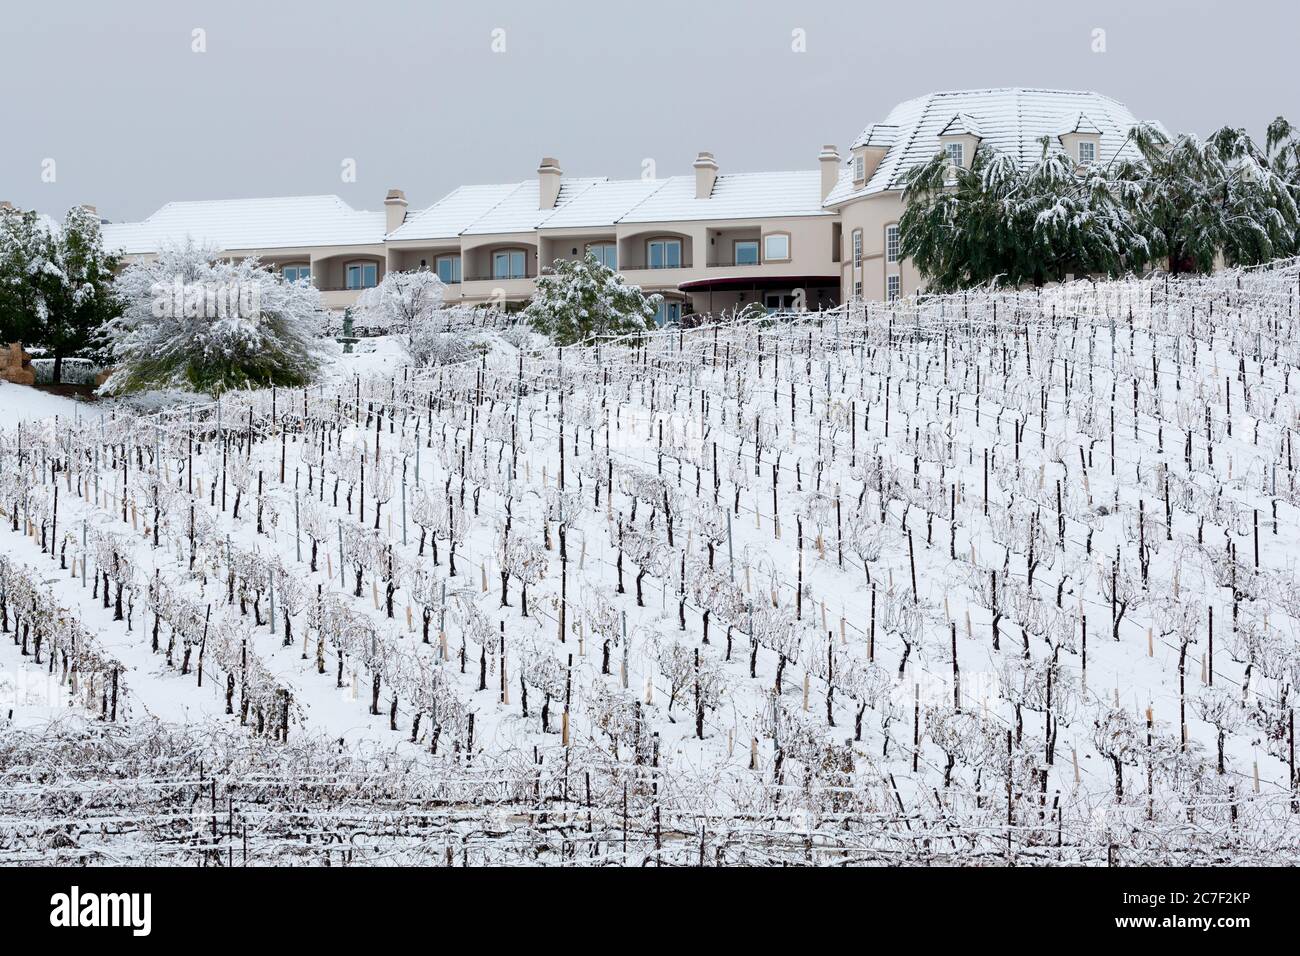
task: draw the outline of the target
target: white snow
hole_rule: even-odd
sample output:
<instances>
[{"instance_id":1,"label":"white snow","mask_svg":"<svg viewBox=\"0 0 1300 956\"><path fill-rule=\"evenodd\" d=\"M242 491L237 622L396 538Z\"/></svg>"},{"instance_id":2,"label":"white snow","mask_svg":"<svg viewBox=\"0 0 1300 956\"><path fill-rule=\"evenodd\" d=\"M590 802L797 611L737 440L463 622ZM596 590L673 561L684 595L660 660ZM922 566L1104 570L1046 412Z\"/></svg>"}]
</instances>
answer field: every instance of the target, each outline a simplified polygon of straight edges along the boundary
<instances>
[{"instance_id":1,"label":"white snow","mask_svg":"<svg viewBox=\"0 0 1300 956\"><path fill-rule=\"evenodd\" d=\"M0 521L12 588L33 579L66 614L92 630L91 650L122 665L126 691L116 732L154 742L160 725L201 733L223 788L290 783L305 764L341 782L376 778L376 761L403 774L351 790L343 803L306 793L296 798L322 829L406 813L399 828L357 840L358 860L430 860L452 835L483 860L557 862L566 858L538 817L566 823L586 862L693 862L702 841L724 862L1055 863L1294 862L1299 833L1284 725L1300 666L1294 556L1300 543L1294 463L1297 266L1200 279L1075 283L1037 293L972 294L660 334L588 348L488 349L462 364L410 370L390 339L338 359L335 376L305 390L233 394L212 405L77 429L26 430L24 465L0 471L0 506L19 506L20 532ZM125 581L127 613L118 621L77 570L84 555L92 571ZM211 606L204 688L179 662ZM38 672L10 629L0 667ZM256 835L256 853L284 848L273 812ZM73 471L53 473L31 463L71 445ZM158 758L149 771L164 784L194 771ZM113 837L72 822L84 844L111 848ZM74 766L59 771L85 781L120 771ZM97 715L103 699L71 697L67 709ZM626 854L619 830L625 793L632 822ZM156 610L166 618L157 654L149 644ZM442 829L427 830L410 807L427 808ZM49 705L15 717L39 728ZM0 448L14 462L13 431L3 430ZM1225 727L1223 772L1217 763L1217 725ZM287 700L289 741L276 740ZM60 488L57 534L49 506Z\"/></svg>"}]
</instances>

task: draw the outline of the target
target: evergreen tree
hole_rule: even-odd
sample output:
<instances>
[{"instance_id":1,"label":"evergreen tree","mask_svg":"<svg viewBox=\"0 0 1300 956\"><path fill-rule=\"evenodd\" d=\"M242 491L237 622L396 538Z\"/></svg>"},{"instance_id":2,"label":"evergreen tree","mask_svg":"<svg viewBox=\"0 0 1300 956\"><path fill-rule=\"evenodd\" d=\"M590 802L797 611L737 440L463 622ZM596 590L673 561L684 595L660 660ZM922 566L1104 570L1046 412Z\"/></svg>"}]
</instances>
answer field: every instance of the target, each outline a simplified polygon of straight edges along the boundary
<instances>
[{"instance_id":1,"label":"evergreen tree","mask_svg":"<svg viewBox=\"0 0 1300 956\"><path fill-rule=\"evenodd\" d=\"M552 269L537 278L535 295L522 314L538 331L550 337L557 345L566 345L598 335L620 335L654 328L654 316L661 298L657 295L644 296L639 287L625 284L623 277L603 264L589 252L583 259L556 260Z\"/></svg>"},{"instance_id":2,"label":"evergreen tree","mask_svg":"<svg viewBox=\"0 0 1300 956\"><path fill-rule=\"evenodd\" d=\"M37 277L44 306L33 339L53 357L53 383L61 382L63 360L72 355L92 352L101 345L101 335L106 324L121 314L122 306L115 293L113 284L117 258L104 252L99 219L85 207L77 206L68 211L61 229L49 238L52 253L47 267Z\"/></svg>"},{"instance_id":3,"label":"evergreen tree","mask_svg":"<svg viewBox=\"0 0 1300 956\"><path fill-rule=\"evenodd\" d=\"M64 359L73 355L94 355L103 326L122 310L113 290L113 276L118 261L103 251L98 218L83 206L71 208L60 228L32 212L0 211L0 336L5 342L17 341L46 350L54 360L53 382L60 383Z\"/></svg>"},{"instance_id":4,"label":"evergreen tree","mask_svg":"<svg viewBox=\"0 0 1300 956\"><path fill-rule=\"evenodd\" d=\"M1283 119L1271 125L1267 150L1261 151L1243 130L1225 127L1204 141L1187 133L1171 139L1158 128L1147 124L1134 129L1132 136L1141 158L1122 161L1113 172L1117 187L1149 245L1151 260L1164 259L1170 273L1211 271L1220 256L1227 265L1250 265L1295 252L1297 219L1296 185L1285 178L1288 168L1294 171L1295 149L1286 147L1290 129Z\"/></svg>"},{"instance_id":5,"label":"evergreen tree","mask_svg":"<svg viewBox=\"0 0 1300 956\"><path fill-rule=\"evenodd\" d=\"M1284 181L1293 187L1300 188L1300 129L1294 127L1283 117L1279 116L1272 121L1267 129L1266 136L1265 156L1271 171Z\"/></svg>"},{"instance_id":6,"label":"evergreen tree","mask_svg":"<svg viewBox=\"0 0 1300 956\"><path fill-rule=\"evenodd\" d=\"M0 343L22 341L33 345L33 334L42 318L44 301L37 279L46 269L52 250L48 230L35 212L24 212L11 207L0 208Z\"/></svg>"},{"instance_id":7,"label":"evergreen tree","mask_svg":"<svg viewBox=\"0 0 1300 956\"><path fill-rule=\"evenodd\" d=\"M1024 168L1012 157L981 145L968 168L954 168L942 153L910 173L904 193L905 210L900 220L901 253L918 267L933 291L949 291L997 281L1017 285L1061 281L1069 274L1118 275L1141 264L1148 256L1147 246L1103 171L1093 164L1081 165L1043 139L1040 159Z\"/></svg>"}]
</instances>

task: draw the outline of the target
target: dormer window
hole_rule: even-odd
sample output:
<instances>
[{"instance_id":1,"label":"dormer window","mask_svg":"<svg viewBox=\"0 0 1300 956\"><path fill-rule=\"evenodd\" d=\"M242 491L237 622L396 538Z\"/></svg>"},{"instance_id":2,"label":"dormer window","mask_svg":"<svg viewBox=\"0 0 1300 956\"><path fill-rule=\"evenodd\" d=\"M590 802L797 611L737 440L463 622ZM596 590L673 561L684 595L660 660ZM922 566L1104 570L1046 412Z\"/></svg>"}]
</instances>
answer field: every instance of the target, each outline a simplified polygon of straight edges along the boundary
<instances>
[{"instance_id":1,"label":"dormer window","mask_svg":"<svg viewBox=\"0 0 1300 956\"><path fill-rule=\"evenodd\" d=\"M955 168L961 168L964 164L964 144L960 142L952 142L944 144L944 153L950 165Z\"/></svg>"},{"instance_id":2,"label":"dormer window","mask_svg":"<svg viewBox=\"0 0 1300 956\"><path fill-rule=\"evenodd\" d=\"M865 163L863 155L859 154L853 157L853 178L856 183L862 183L865 179Z\"/></svg>"},{"instance_id":3,"label":"dormer window","mask_svg":"<svg viewBox=\"0 0 1300 956\"><path fill-rule=\"evenodd\" d=\"M1081 140L1078 144L1078 160L1081 165L1093 163L1096 161L1097 149L1097 144L1091 141L1085 140Z\"/></svg>"}]
</instances>

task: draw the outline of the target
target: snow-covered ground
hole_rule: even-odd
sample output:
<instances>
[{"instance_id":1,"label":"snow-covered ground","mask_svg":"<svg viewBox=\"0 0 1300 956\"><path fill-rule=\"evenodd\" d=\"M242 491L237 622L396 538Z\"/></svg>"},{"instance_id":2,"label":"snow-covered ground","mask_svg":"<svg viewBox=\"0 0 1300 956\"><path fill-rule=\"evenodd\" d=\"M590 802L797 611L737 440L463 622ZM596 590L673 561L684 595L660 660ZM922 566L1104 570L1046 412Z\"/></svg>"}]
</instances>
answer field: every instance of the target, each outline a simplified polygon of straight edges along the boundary
<instances>
[{"instance_id":1,"label":"snow-covered ground","mask_svg":"<svg viewBox=\"0 0 1300 956\"><path fill-rule=\"evenodd\" d=\"M414 862L457 852L474 862L646 862L1294 862L1300 855L1290 720L1300 663L1294 557L1300 544L1294 465L1297 267L1198 279L1081 283L1038 293L981 294L676 332L588 348L518 350L493 333L463 363L411 370L396 339L365 340L309 390L247 393L151 414L68 415L24 429L21 466L15 429L0 431L6 612L0 663L18 697L0 755L0 799L13 859L182 860L230 849L242 800L257 859L319 863L343 839L351 861ZM180 836L207 820L150 820L157 801L191 802L200 768L215 803L230 795L228 828L202 842ZM27 767L61 752L60 775L101 795L75 817L45 810ZM76 820L102 815L135 821L129 837ZM306 819L313 846L288 835Z\"/></svg>"},{"instance_id":2,"label":"snow-covered ground","mask_svg":"<svg viewBox=\"0 0 1300 956\"><path fill-rule=\"evenodd\" d=\"M0 412L6 425L11 427L19 421L30 422L57 416L75 421L94 413L91 404L32 387L14 384L0 379Z\"/></svg>"}]
</instances>

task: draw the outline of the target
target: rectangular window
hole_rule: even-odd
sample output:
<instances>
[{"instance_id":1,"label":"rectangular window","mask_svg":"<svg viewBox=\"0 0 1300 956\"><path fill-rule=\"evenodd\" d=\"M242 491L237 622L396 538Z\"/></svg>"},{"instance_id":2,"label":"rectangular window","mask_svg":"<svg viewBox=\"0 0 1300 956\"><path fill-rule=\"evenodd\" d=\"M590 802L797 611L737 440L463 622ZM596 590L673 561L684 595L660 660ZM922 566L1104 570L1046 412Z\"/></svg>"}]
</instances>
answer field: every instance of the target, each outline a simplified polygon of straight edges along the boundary
<instances>
[{"instance_id":1,"label":"rectangular window","mask_svg":"<svg viewBox=\"0 0 1300 956\"><path fill-rule=\"evenodd\" d=\"M1086 164L1095 162L1096 158L1096 144L1090 141L1082 141L1078 144L1079 160L1080 164Z\"/></svg>"},{"instance_id":2,"label":"rectangular window","mask_svg":"<svg viewBox=\"0 0 1300 956\"><path fill-rule=\"evenodd\" d=\"M759 261L759 245L757 240L739 240L734 242L734 259L735 265L757 265Z\"/></svg>"},{"instance_id":3,"label":"rectangular window","mask_svg":"<svg viewBox=\"0 0 1300 956\"><path fill-rule=\"evenodd\" d=\"M285 280L289 282L296 282L305 281L310 284L311 278L311 270L309 265L292 265L283 267L282 274Z\"/></svg>"},{"instance_id":4,"label":"rectangular window","mask_svg":"<svg viewBox=\"0 0 1300 956\"><path fill-rule=\"evenodd\" d=\"M439 279L445 284L454 284L462 282L462 273L461 258L458 254L439 257L436 261L436 268Z\"/></svg>"},{"instance_id":5,"label":"rectangular window","mask_svg":"<svg viewBox=\"0 0 1300 956\"><path fill-rule=\"evenodd\" d=\"M526 277L525 267L526 255L523 250L504 250L493 253L493 279L513 279Z\"/></svg>"},{"instance_id":6,"label":"rectangular window","mask_svg":"<svg viewBox=\"0 0 1300 956\"><path fill-rule=\"evenodd\" d=\"M357 289L371 288L377 285L377 263L353 263L346 266L345 281L346 288L350 290Z\"/></svg>"},{"instance_id":7,"label":"rectangular window","mask_svg":"<svg viewBox=\"0 0 1300 956\"><path fill-rule=\"evenodd\" d=\"M862 295L862 281L855 281L853 285L853 299L861 299Z\"/></svg>"},{"instance_id":8,"label":"rectangular window","mask_svg":"<svg viewBox=\"0 0 1300 956\"><path fill-rule=\"evenodd\" d=\"M655 324L660 327L679 324L681 319L681 311L682 307L680 302L666 301L660 302L655 314Z\"/></svg>"},{"instance_id":9,"label":"rectangular window","mask_svg":"<svg viewBox=\"0 0 1300 956\"><path fill-rule=\"evenodd\" d=\"M865 169L864 156L858 155L853 158L853 177L855 182L860 183L864 181L865 177Z\"/></svg>"},{"instance_id":10,"label":"rectangular window","mask_svg":"<svg viewBox=\"0 0 1300 956\"><path fill-rule=\"evenodd\" d=\"M587 246L587 251L596 257L599 262L606 267L612 270L617 270L616 244L612 243L592 243Z\"/></svg>"},{"instance_id":11,"label":"rectangular window","mask_svg":"<svg viewBox=\"0 0 1300 956\"><path fill-rule=\"evenodd\" d=\"M858 229L853 232L852 236L853 258L853 264L855 268L860 268L863 260L863 235L862 230Z\"/></svg>"},{"instance_id":12,"label":"rectangular window","mask_svg":"<svg viewBox=\"0 0 1300 956\"><path fill-rule=\"evenodd\" d=\"M793 311L795 300L793 294L777 293L766 293L764 297L764 305L768 314Z\"/></svg>"},{"instance_id":13,"label":"rectangular window","mask_svg":"<svg viewBox=\"0 0 1300 956\"><path fill-rule=\"evenodd\" d=\"M886 299L891 302L900 298L901 294L901 280L899 275L888 275L886 281Z\"/></svg>"},{"instance_id":14,"label":"rectangular window","mask_svg":"<svg viewBox=\"0 0 1300 956\"><path fill-rule=\"evenodd\" d=\"M891 262L897 262L899 259L900 247L900 236L898 224L891 224L886 227L885 232L885 241L886 261Z\"/></svg>"},{"instance_id":15,"label":"rectangular window","mask_svg":"<svg viewBox=\"0 0 1300 956\"><path fill-rule=\"evenodd\" d=\"M681 250L681 241L677 239L651 240L647 245L648 259L647 264L650 269L671 268L680 268L682 263Z\"/></svg>"},{"instance_id":16,"label":"rectangular window","mask_svg":"<svg viewBox=\"0 0 1300 956\"><path fill-rule=\"evenodd\" d=\"M764 237L764 261L788 261L790 257L790 237L785 234L771 234Z\"/></svg>"},{"instance_id":17,"label":"rectangular window","mask_svg":"<svg viewBox=\"0 0 1300 956\"><path fill-rule=\"evenodd\" d=\"M959 143L949 143L944 146L946 156L950 164L955 167L960 167L964 165L964 144Z\"/></svg>"}]
</instances>

